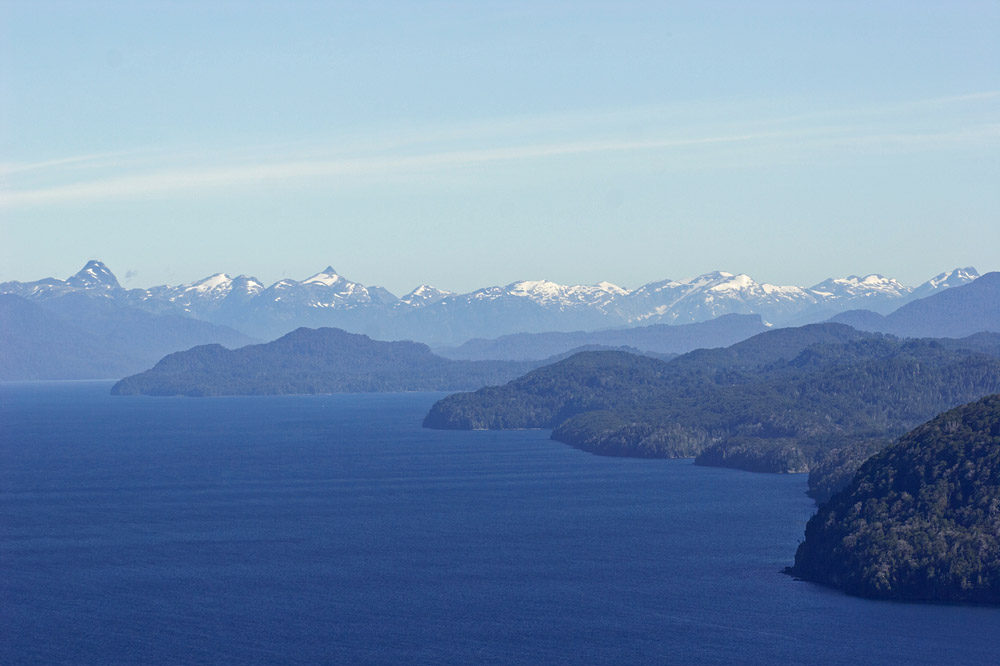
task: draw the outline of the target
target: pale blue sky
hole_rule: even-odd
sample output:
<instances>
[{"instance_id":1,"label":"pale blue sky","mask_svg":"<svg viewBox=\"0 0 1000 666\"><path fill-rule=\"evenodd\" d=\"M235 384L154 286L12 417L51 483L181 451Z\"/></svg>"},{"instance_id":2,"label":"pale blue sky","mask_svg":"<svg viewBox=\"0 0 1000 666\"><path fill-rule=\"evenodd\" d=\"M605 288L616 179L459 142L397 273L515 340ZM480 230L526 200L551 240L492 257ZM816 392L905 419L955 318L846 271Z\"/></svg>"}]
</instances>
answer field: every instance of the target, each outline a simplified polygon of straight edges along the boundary
<instances>
[{"instance_id":1,"label":"pale blue sky","mask_svg":"<svg viewBox=\"0 0 1000 666\"><path fill-rule=\"evenodd\" d=\"M462 2L0 2L0 280L67 276L92 257L102 259L131 286L186 282L220 271L252 274L268 283L283 277L303 278L330 264L354 280L404 293L424 281L459 292L525 278L589 284L605 279L627 287L719 269L748 273L762 282L809 285L831 276L880 271L912 285L955 265L1000 270L1000 2Z\"/></svg>"}]
</instances>

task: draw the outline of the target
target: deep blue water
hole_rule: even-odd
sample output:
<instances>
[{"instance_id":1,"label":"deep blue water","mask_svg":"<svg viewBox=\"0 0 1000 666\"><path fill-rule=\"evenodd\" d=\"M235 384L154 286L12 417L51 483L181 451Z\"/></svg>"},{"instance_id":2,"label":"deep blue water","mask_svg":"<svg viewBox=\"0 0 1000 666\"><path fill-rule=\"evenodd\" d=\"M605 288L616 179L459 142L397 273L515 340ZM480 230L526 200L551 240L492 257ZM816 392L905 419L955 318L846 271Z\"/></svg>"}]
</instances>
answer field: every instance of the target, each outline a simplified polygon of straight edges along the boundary
<instances>
[{"instance_id":1,"label":"deep blue water","mask_svg":"<svg viewBox=\"0 0 1000 666\"><path fill-rule=\"evenodd\" d=\"M653 461L596 457L548 440L548 432L439 432L418 427L437 394L184 399L110 397L108 383L0 384L0 664L463 664L474 663L591 664L654 663L701 664L995 664L1000 662L1000 609L865 601L783 576L813 508L801 475L762 475L693 466L689 461Z\"/></svg>"}]
</instances>

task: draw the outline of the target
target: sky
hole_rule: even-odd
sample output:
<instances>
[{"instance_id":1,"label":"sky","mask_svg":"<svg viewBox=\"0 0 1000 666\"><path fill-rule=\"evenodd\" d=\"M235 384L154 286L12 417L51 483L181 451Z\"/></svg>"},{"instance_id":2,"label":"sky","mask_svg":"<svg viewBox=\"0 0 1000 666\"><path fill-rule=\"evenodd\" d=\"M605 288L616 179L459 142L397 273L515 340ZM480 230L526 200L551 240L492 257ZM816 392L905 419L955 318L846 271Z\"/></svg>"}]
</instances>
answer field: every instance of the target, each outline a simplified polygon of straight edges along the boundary
<instances>
[{"instance_id":1,"label":"sky","mask_svg":"<svg viewBox=\"0 0 1000 666\"><path fill-rule=\"evenodd\" d=\"M760 282L809 286L829 277L881 273L913 286L951 267L1000 268L1000 2L824 2L300 2L117 2L0 0L0 281L68 277L90 259L102 259L128 288L189 282L217 272L252 275L265 282L310 276L329 265L350 279L403 294L423 283L462 292L525 278L587 285L606 280L628 288L720 270L747 273Z\"/></svg>"}]
</instances>

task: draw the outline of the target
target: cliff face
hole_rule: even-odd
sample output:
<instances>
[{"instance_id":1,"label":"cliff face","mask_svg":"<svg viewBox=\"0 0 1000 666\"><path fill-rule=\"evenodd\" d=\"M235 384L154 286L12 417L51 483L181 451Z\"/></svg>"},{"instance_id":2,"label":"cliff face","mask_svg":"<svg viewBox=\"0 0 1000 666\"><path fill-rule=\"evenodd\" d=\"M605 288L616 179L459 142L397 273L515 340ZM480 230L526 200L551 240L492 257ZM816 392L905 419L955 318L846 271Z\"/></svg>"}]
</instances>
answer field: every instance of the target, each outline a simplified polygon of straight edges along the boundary
<instances>
[{"instance_id":1,"label":"cliff face","mask_svg":"<svg viewBox=\"0 0 1000 666\"><path fill-rule=\"evenodd\" d=\"M942 414L902 437L897 443L865 462L849 486L825 504L807 524L805 540L800 546L789 574L833 586L855 595L888 599L1000 603L1000 395L993 395Z\"/></svg>"}]
</instances>

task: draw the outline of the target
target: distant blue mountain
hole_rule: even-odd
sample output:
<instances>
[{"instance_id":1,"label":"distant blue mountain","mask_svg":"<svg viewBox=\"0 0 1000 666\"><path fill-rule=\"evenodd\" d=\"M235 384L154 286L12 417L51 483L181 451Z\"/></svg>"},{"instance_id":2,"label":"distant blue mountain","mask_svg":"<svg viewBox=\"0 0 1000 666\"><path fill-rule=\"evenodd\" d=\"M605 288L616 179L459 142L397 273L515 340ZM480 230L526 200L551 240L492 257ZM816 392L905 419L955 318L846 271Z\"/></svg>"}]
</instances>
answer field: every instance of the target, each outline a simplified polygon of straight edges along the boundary
<instances>
[{"instance_id":1,"label":"distant blue mountain","mask_svg":"<svg viewBox=\"0 0 1000 666\"><path fill-rule=\"evenodd\" d=\"M888 315L882 315L866 310L849 311L836 315L831 321L849 325L860 330L888 333L903 337L937 337L960 338L981 332L1000 332L1000 272L990 272L972 282L936 293L925 298L908 303Z\"/></svg>"},{"instance_id":2,"label":"distant blue mountain","mask_svg":"<svg viewBox=\"0 0 1000 666\"><path fill-rule=\"evenodd\" d=\"M454 359L478 360L493 359L516 360L541 360L584 347L628 347L638 351L662 354L681 354L699 348L725 347L763 332L768 329L759 315L728 314L705 322L675 325L659 324L588 332L584 331L567 332L521 333L504 336L490 340L473 339L457 347L436 350L443 356Z\"/></svg>"},{"instance_id":3,"label":"distant blue mountain","mask_svg":"<svg viewBox=\"0 0 1000 666\"><path fill-rule=\"evenodd\" d=\"M0 380L117 378L149 367L168 353L201 344L214 343L236 346L251 343L252 339L232 329L178 315L158 315L137 308L119 305L112 300L92 297L84 292L68 291L59 296L39 303L11 294L0 294Z\"/></svg>"}]
</instances>

